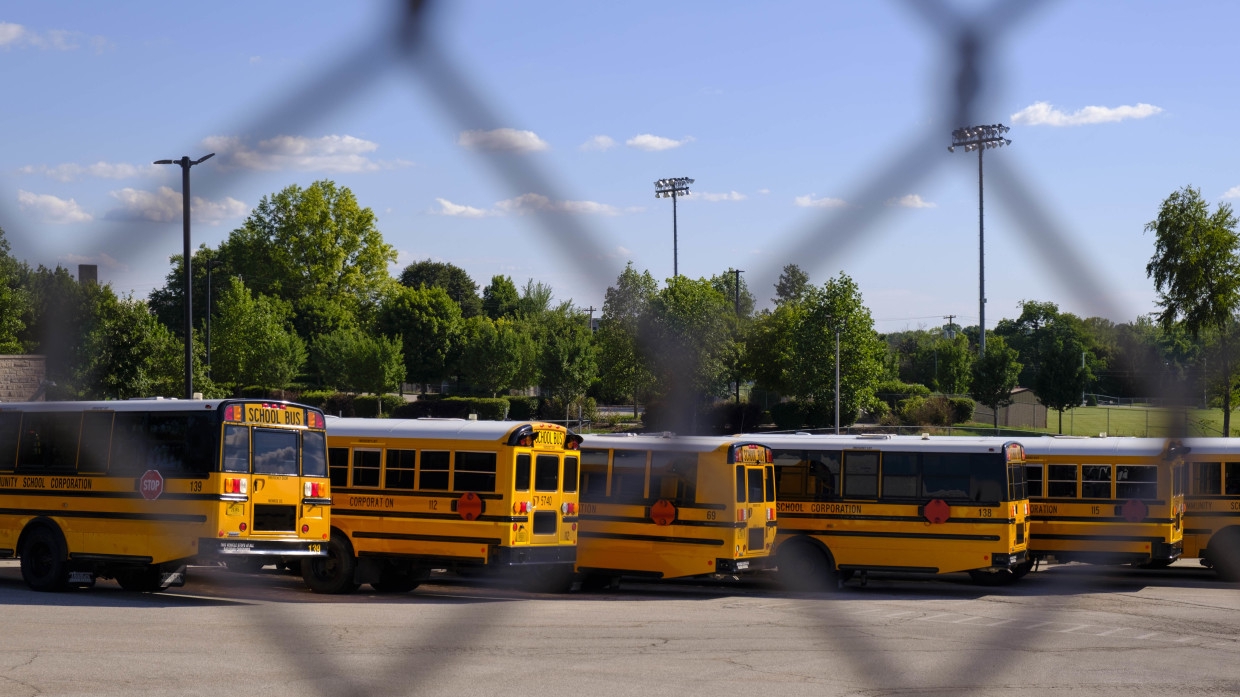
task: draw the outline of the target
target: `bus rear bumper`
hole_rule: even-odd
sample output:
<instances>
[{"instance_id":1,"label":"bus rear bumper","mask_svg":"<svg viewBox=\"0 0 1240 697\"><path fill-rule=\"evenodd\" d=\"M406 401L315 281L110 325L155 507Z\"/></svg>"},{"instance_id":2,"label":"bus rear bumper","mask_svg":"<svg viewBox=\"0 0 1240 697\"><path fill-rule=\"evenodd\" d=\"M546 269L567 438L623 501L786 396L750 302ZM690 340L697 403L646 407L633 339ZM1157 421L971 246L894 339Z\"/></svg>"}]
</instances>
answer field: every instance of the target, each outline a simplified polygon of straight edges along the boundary
<instances>
[{"instance_id":1,"label":"bus rear bumper","mask_svg":"<svg viewBox=\"0 0 1240 697\"><path fill-rule=\"evenodd\" d=\"M1013 553L991 553L991 568L998 569L1010 569L1022 565L1030 559L1027 550Z\"/></svg>"},{"instance_id":2,"label":"bus rear bumper","mask_svg":"<svg viewBox=\"0 0 1240 697\"><path fill-rule=\"evenodd\" d=\"M199 557L269 556L274 557L301 557L324 556L326 552L326 542L303 540L266 540L259 538L199 538Z\"/></svg>"},{"instance_id":3,"label":"bus rear bumper","mask_svg":"<svg viewBox=\"0 0 1240 697\"><path fill-rule=\"evenodd\" d=\"M492 549L489 563L501 567L560 564L574 565L577 557L575 546L553 546L551 547L496 547Z\"/></svg>"},{"instance_id":4,"label":"bus rear bumper","mask_svg":"<svg viewBox=\"0 0 1240 697\"><path fill-rule=\"evenodd\" d=\"M715 573L724 574L739 574L771 569L775 566L771 557L759 557L747 559L717 558L715 562Z\"/></svg>"}]
</instances>

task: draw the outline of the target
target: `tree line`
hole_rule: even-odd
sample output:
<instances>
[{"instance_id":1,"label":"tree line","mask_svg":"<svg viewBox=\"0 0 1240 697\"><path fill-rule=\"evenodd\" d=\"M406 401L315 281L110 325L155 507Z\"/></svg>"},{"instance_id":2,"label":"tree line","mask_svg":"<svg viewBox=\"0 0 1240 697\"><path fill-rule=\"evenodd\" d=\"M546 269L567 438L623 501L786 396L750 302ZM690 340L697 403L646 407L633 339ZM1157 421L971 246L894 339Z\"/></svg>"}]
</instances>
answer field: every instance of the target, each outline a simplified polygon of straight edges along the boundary
<instances>
[{"instance_id":1,"label":"tree line","mask_svg":"<svg viewBox=\"0 0 1240 697\"><path fill-rule=\"evenodd\" d=\"M794 263L784 267L768 307L761 309L742 276L728 269L708 278L675 277L662 283L630 263L608 289L595 334L588 315L532 278L519 288L509 276L496 275L481 289L461 267L428 259L410 264L395 278L388 271L397 254L384 240L371 209L361 206L349 189L325 180L267 195L218 247L199 246L193 257L195 387L211 398L249 390L318 389L381 394L411 382L421 391L448 381L459 392L493 396L536 386L563 408L587 396L660 414L662 424L682 432L748 425L775 416L778 423L825 427L836 419L836 341L839 346L839 421L846 425L863 418L890 419L911 409L900 401L911 394L967 395L996 409L1007 404L1016 385L1031 387L1045 406L1062 412L1081 402L1086 392L1137 398L1191 385L1196 393L1231 404L1236 304L1240 302L1240 279L1234 218L1226 204L1211 214L1195 189L1187 188L1169 197L1148 229L1156 234L1156 252L1147 270L1159 290L1163 311L1125 323L1076 316L1047 301L1024 301L1018 318L1001 320L987 336L987 353L977 356L978 328L952 325L880 335L855 281L843 272L818 286ZM51 397L73 399L179 395L183 387L183 258L173 256L165 284L145 299L117 295L108 285L78 284L64 268L32 267L13 258L0 230L0 352L46 354ZM720 405L737 399L742 384L750 399L719 419ZM210 365L205 361L208 310L210 318Z\"/></svg>"}]
</instances>

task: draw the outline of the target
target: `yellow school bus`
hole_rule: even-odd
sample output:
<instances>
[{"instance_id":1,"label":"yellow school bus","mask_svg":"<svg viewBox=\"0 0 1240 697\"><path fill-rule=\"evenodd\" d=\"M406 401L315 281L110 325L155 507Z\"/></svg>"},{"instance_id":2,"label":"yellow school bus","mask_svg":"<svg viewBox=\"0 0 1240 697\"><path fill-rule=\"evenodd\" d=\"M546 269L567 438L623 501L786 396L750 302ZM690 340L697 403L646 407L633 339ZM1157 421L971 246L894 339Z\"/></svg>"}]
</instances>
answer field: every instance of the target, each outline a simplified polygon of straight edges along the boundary
<instances>
[{"instance_id":1,"label":"yellow school bus","mask_svg":"<svg viewBox=\"0 0 1240 697\"><path fill-rule=\"evenodd\" d=\"M1185 512L1183 445L1176 441L1157 438L1095 438L1046 436L1020 439L1026 453L1031 510L1030 553L1036 558L1054 557L1059 562L1126 563L1151 566L1169 564L1181 555Z\"/></svg>"},{"instance_id":2,"label":"yellow school bus","mask_svg":"<svg viewBox=\"0 0 1240 697\"><path fill-rule=\"evenodd\" d=\"M863 583L869 570L929 573L967 572L980 584L1003 584L1024 576L1032 566L1027 553L1028 505L1025 489L1025 454L1019 444L996 438L875 435L823 436L796 434L772 434L751 436L773 450L780 525L774 559L783 585L800 590L828 589L860 573Z\"/></svg>"},{"instance_id":3,"label":"yellow school bus","mask_svg":"<svg viewBox=\"0 0 1240 697\"><path fill-rule=\"evenodd\" d=\"M184 583L187 564L322 556L328 537L330 504L323 414L315 408L271 400L151 400L0 404L0 557L20 556L23 579L33 589L47 591L93 585L97 578L113 578L126 590L149 592Z\"/></svg>"},{"instance_id":4,"label":"yellow school bus","mask_svg":"<svg viewBox=\"0 0 1240 697\"><path fill-rule=\"evenodd\" d=\"M335 496L331 534L326 558L303 562L303 579L314 592L349 593L365 582L379 592L406 592L418 586L435 567L464 571L496 570L517 577L534 590L568 590L576 557L580 436L551 423L481 421L457 419L373 419L328 417L327 425L329 470Z\"/></svg>"},{"instance_id":5,"label":"yellow school bus","mask_svg":"<svg viewBox=\"0 0 1240 697\"><path fill-rule=\"evenodd\" d=\"M614 586L623 576L665 579L721 574L734 575L767 568L777 525L773 470L769 449L744 439L715 437L684 437L623 434L585 435L582 445L582 500L577 565L584 589Z\"/></svg>"},{"instance_id":6,"label":"yellow school bus","mask_svg":"<svg viewBox=\"0 0 1240 697\"><path fill-rule=\"evenodd\" d=\"M1184 518L1183 557L1200 558L1203 565L1211 567L1226 581L1240 581L1240 439L1226 438L1191 438L1183 440L1187 450L1185 458L1189 469L1185 501L1186 511Z\"/></svg>"}]
</instances>

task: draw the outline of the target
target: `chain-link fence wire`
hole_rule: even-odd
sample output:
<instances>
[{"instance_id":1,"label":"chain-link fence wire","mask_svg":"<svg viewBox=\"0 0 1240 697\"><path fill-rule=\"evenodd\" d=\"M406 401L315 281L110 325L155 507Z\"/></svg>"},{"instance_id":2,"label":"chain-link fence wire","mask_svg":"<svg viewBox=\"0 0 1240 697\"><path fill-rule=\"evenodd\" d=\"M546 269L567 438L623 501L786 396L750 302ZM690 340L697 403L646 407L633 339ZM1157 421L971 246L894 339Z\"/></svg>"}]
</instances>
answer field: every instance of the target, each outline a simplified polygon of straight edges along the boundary
<instances>
[{"instance_id":1,"label":"chain-link fence wire","mask_svg":"<svg viewBox=\"0 0 1240 697\"><path fill-rule=\"evenodd\" d=\"M826 211L808 227L788 233L769 267L750 270L757 288L775 280L785 259L812 268L856 246L876 244L873 233L880 218L894 211L881 203L914 188L947 162L945 135L956 127L994 120L979 110L979 95L1001 80L992 57L1003 49L1004 41L1048 3L1022 0L1000 0L968 16L938 0L908 0L899 4L942 44L950 61L951 88L945 89L933 127L907 136L898 149L857 184L848 199L856 204ZM342 53L329 68L252 113L240 115L230 132L261 134L294 133L373 88L391 72L407 75L407 86L396 80L397 89L423 89L454 123L465 129L492 129L514 123L437 39L431 3L416 0L392 7L396 15L353 48ZM1063 294L1103 316L1121 316L1117 304L1092 271L1096 264L1071 243L1071 235L1007 156L992 159L989 184L1012 214L1013 233L1021 236L1032 254L1043 262L1042 270L1059 282ZM291 666L319 675L323 667L336 668L355 694L366 694L374 676L350 675L343 658L333 654L326 635L315 631L303 607L294 602L266 606L249 627L283 650ZM574 250L572 266L585 286L599 290L621 270L605 253L604 234L579 216L541 213L535 230L551 248ZM866 656L847 667L855 680L878 688L903 682L901 665L887 665L879 637L835 630L842 626L828 603L810 610L820 618L818 644L833 649L836 656ZM533 191L559 201L558 178L529 159L482 151L478 154L515 197ZM469 656L448 657L431 653L416 666L404 657L392 657L389 676L409 675L411 694ZM1022 659L1020 650L1004 653L1009 665L996 665L995 654L980 652L957 663L950 672L959 685L976 684L975 676L1003 676ZM100 228L101 246L120 256L149 244L149 232L122 222L107 222ZM463 607L451 628L457 638L480 637L488 630L503 628L505 614L491 606L484 610ZM208 178L193 191L210 199L244 187L248 176L243 170L228 178ZM688 381L668 386L667 409L688 413L697 403ZM1024 647L1009 623L982 632L981 643ZM1058 578L1054 598L1091 590L1087 577ZM429 642L448 627L412 625L409 629L409 646ZM1038 609L1039 621L1053 620L1068 609L1067 603L1048 604ZM1148 385L1143 393L1161 396L1165 403L1183 403L1181 394L1167 394L1166 385ZM341 682L302 684L322 694L339 694ZM644 351L658 354L669 347L646 345ZM43 345L56 345L58 337L48 334ZM693 366L686 365L679 374L691 375Z\"/></svg>"}]
</instances>

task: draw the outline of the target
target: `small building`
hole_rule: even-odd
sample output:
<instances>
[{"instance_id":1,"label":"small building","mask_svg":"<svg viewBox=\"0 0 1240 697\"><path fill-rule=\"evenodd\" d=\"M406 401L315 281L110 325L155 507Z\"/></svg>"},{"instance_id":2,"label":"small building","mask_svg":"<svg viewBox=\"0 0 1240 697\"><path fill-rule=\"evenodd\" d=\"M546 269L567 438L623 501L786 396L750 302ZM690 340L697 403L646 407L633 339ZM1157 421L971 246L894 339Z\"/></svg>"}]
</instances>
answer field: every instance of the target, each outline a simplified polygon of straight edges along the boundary
<instances>
[{"instance_id":1,"label":"small building","mask_svg":"<svg viewBox=\"0 0 1240 697\"><path fill-rule=\"evenodd\" d=\"M0 355L0 402L21 402L34 400L43 401L44 383L46 372L46 358L42 355Z\"/></svg>"},{"instance_id":2,"label":"small building","mask_svg":"<svg viewBox=\"0 0 1240 697\"><path fill-rule=\"evenodd\" d=\"M1030 388L1017 387L1012 390L1012 401L1010 405L1000 408L998 412L998 426L1009 428L1047 428L1048 409L1040 403L1034 392ZM995 423L993 412L989 406L978 403L975 408L973 419L977 422L988 424Z\"/></svg>"}]
</instances>

